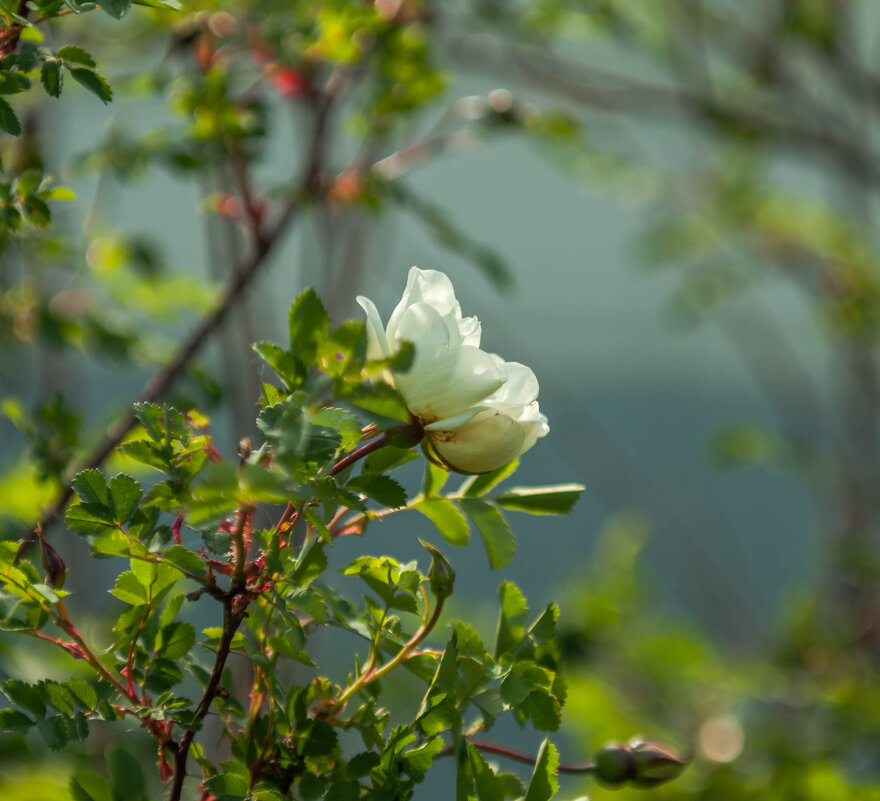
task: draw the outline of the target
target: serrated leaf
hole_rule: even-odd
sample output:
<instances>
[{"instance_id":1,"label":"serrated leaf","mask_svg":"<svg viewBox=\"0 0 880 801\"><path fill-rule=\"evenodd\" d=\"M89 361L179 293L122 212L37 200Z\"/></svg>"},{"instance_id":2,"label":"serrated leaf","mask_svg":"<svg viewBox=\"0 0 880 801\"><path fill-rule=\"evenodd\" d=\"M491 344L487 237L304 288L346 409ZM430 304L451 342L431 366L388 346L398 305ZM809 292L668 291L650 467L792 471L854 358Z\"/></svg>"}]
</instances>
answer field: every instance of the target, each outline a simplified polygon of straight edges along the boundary
<instances>
[{"instance_id":1,"label":"serrated leaf","mask_svg":"<svg viewBox=\"0 0 880 801\"><path fill-rule=\"evenodd\" d=\"M21 132L21 124L17 115L9 103L0 97L0 129L1 129L13 135L18 136Z\"/></svg>"},{"instance_id":2,"label":"serrated leaf","mask_svg":"<svg viewBox=\"0 0 880 801\"><path fill-rule=\"evenodd\" d=\"M498 569L506 566L513 560L516 550L515 536L504 516L497 508L481 500L474 498L465 498L460 501L461 507L475 525L480 533L485 545L491 568Z\"/></svg>"},{"instance_id":3,"label":"serrated leaf","mask_svg":"<svg viewBox=\"0 0 880 801\"><path fill-rule=\"evenodd\" d=\"M1 682L0 686L7 697L12 703L23 708L38 718L42 718L46 712L46 707L41 692L38 688L16 679L12 679Z\"/></svg>"},{"instance_id":4,"label":"serrated leaf","mask_svg":"<svg viewBox=\"0 0 880 801\"><path fill-rule=\"evenodd\" d=\"M102 0L100 6L107 14L116 19L121 19L129 10L133 0Z\"/></svg>"},{"instance_id":5,"label":"serrated leaf","mask_svg":"<svg viewBox=\"0 0 880 801\"><path fill-rule=\"evenodd\" d=\"M37 723L23 713L17 710L9 709L0 709L0 732L10 732L24 734Z\"/></svg>"},{"instance_id":6,"label":"serrated leaf","mask_svg":"<svg viewBox=\"0 0 880 801\"><path fill-rule=\"evenodd\" d=\"M77 700L85 709L90 710L94 709L98 701L98 697L94 688L83 679L78 677L73 677L66 682L66 685Z\"/></svg>"},{"instance_id":7,"label":"serrated leaf","mask_svg":"<svg viewBox=\"0 0 880 801\"><path fill-rule=\"evenodd\" d=\"M440 533L452 544L462 546L469 542L470 532L469 525L465 516L452 501L442 498L423 499L411 507L414 508L434 523Z\"/></svg>"},{"instance_id":8,"label":"serrated leaf","mask_svg":"<svg viewBox=\"0 0 880 801\"><path fill-rule=\"evenodd\" d=\"M473 777L478 801L505 801L505 788L504 783L494 772L485 759L475 747L468 743L468 755L471 765L471 773Z\"/></svg>"},{"instance_id":9,"label":"serrated leaf","mask_svg":"<svg viewBox=\"0 0 880 801\"><path fill-rule=\"evenodd\" d=\"M384 383L374 385L359 385L352 388L346 399L355 406L381 418L408 423L411 418L405 403L399 393L393 388Z\"/></svg>"},{"instance_id":10,"label":"serrated leaf","mask_svg":"<svg viewBox=\"0 0 880 801\"><path fill-rule=\"evenodd\" d=\"M257 342L252 345L253 350L274 370L290 389L294 389L299 386L303 377L301 366L297 359L290 353L276 344L269 342Z\"/></svg>"},{"instance_id":11,"label":"serrated leaf","mask_svg":"<svg viewBox=\"0 0 880 801\"><path fill-rule=\"evenodd\" d=\"M65 715L69 716L73 714L75 710L75 699L67 687L56 682L47 680L40 683L40 688L46 700L60 712Z\"/></svg>"},{"instance_id":12,"label":"serrated leaf","mask_svg":"<svg viewBox=\"0 0 880 801\"><path fill-rule=\"evenodd\" d=\"M329 543L332 541L329 531L324 523L315 512L313 508L307 506L302 509L302 515L312 527L316 534L323 540Z\"/></svg>"},{"instance_id":13,"label":"serrated leaf","mask_svg":"<svg viewBox=\"0 0 880 801\"><path fill-rule=\"evenodd\" d=\"M109 84L103 76L93 70L85 68L69 67L70 74L76 81L106 104L112 100L112 90Z\"/></svg>"},{"instance_id":14,"label":"serrated leaf","mask_svg":"<svg viewBox=\"0 0 880 801\"><path fill-rule=\"evenodd\" d=\"M40 735L50 750L56 751L61 749L68 743L68 726L65 718L61 716L53 716L37 722L37 729Z\"/></svg>"},{"instance_id":15,"label":"serrated leaf","mask_svg":"<svg viewBox=\"0 0 880 801\"><path fill-rule=\"evenodd\" d=\"M558 750L545 738L538 753L535 767L525 794L523 801L548 801L555 795L559 788L557 776L559 761Z\"/></svg>"},{"instance_id":16,"label":"serrated leaf","mask_svg":"<svg viewBox=\"0 0 880 801\"><path fill-rule=\"evenodd\" d=\"M145 604L148 600L147 591L132 571L125 571L117 577L114 589L110 591L111 595L128 604L137 606Z\"/></svg>"},{"instance_id":17,"label":"serrated leaf","mask_svg":"<svg viewBox=\"0 0 880 801\"><path fill-rule=\"evenodd\" d=\"M558 515L567 514L573 507L584 490L585 486L577 484L565 484L551 486L520 488L512 488L504 493L492 498L495 503L507 509L538 515Z\"/></svg>"},{"instance_id":18,"label":"serrated leaf","mask_svg":"<svg viewBox=\"0 0 880 801\"><path fill-rule=\"evenodd\" d=\"M130 476L120 473L110 481L109 492L115 514L116 522L125 525L131 518L138 506L142 494L139 484Z\"/></svg>"},{"instance_id":19,"label":"serrated leaf","mask_svg":"<svg viewBox=\"0 0 880 801\"><path fill-rule=\"evenodd\" d=\"M63 80L63 74L61 64L58 60L47 60L43 62L41 69L41 82L46 92L51 96L56 98L61 95Z\"/></svg>"},{"instance_id":20,"label":"serrated leaf","mask_svg":"<svg viewBox=\"0 0 880 801\"><path fill-rule=\"evenodd\" d=\"M105 507L86 503L80 503L69 507L65 516L65 522L69 529L78 535L99 535L116 529L112 511Z\"/></svg>"},{"instance_id":21,"label":"serrated leaf","mask_svg":"<svg viewBox=\"0 0 880 801\"><path fill-rule=\"evenodd\" d=\"M210 531L202 533L202 538L205 545L212 553L219 554L225 554L230 550L231 544L231 533L220 531Z\"/></svg>"},{"instance_id":22,"label":"serrated leaf","mask_svg":"<svg viewBox=\"0 0 880 801\"><path fill-rule=\"evenodd\" d=\"M328 563L324 543L320 540L314 539L306 545L300 553L290 579L295 586L305 587L326 570Z\"/></svg>"},{"instance_id":23,"label":"serrated leaf","mask_svg":"<svg viewBox=\"0 0 880 801\"><path fill-rule=\"evenodd\" d=\"M177 621L165 626L161 631L156 644L156 651L160 657L171 660L177 659L190 652L196 641L196 633L194 627L186 622Z\"/></svg>"},{"instance_id":24,"label":"serrated leaf","mask_svg":"<svg viewBox=\"0 0 880 801\"><path fill-rule=\"evenodd\" d=\"M522 639L525 634L528 611L528 605L525 598L519 589L513 582L504 580L499 588L499 596L501 603L501 607L496 637L495 651L494 655L496 659L514 649Z\"/></svg>"},{"instance_id":25,"label":"serrated leaf","mask_svg":"<svg viewBox=\"0 0 880 801\"><path fill-rule=\"evenodd\" d=\"M289 344L291 353L303 364L309 366L313 364L319 344L330 334L330 319L322 302L312 288L307 288L297 296L290 308L288 316Z\"/></svg>"},{"instance_id":26,"label":"serrated leaf","mask_svg":"<svg viewBox=\"0 0 880 801\"><path fill-rule=\"evenodd\" d=\"M545 692L531 692L526 701L523 709L536 730L541 731L557 731L561 723L562 713L561 704L552 694Z\"/></svg>"},{"instance_id":27,"label":"serrated leaf","mask_svg":"<svg viewBox=\"0 0 880 801\"><path fill-rule=\"evenodd\" d=\"M386 475L364 473L348 481L346 489L361 493L387 507L396 508L405 506L407 502L406 492L400 484Z\"/></svg>"},{"instance_id":28,"label":"serrated leaf","mask_svg":"<svg viewBox=\"0 0 880 801\"><path fill-rule=\"evenodd\" d=\"M340 445L346 451L354 449L358 445L361 435L361 424L357 417L344 409L332 407L326 407L319 410L312 415L311 420L312 424L330 428L340 433Z\"/></svg>"},{"instance_id":29,"label":"serrated leaf","mask_svg":"<svg viewBox=\"0 0 880 801\"><path fill-rule=\"evenodd\" d=\"M57 51L56 56L64 61L89 67L96 67L95 62L89 53L82 49L73 45L65 45Z\"/></svg>"},{"instance_id":30,"label":"serrated leaf","mask_svg":"<svg viewBox=\"0 0 880 801\"><path fill-rule=\"evenodd\" d=\"M84 502L109 508L110 493L106 478L98 469L88 469L80 472L75 476L71 484L78 497Z\"/></svg>"},{"instance_id":31,"label":"serrated leaf","mask_svg":"<svg viewBox=\"0 0 880 801\"><path fill-rule=\"evenodd\" d=\"M181 545L173 545L162 552L162 557L165 561L169 562L177 567L185 573L197 576L203 576L207 571L207 567L202 558L192 551Z\"/></svg>"}]
</instances>

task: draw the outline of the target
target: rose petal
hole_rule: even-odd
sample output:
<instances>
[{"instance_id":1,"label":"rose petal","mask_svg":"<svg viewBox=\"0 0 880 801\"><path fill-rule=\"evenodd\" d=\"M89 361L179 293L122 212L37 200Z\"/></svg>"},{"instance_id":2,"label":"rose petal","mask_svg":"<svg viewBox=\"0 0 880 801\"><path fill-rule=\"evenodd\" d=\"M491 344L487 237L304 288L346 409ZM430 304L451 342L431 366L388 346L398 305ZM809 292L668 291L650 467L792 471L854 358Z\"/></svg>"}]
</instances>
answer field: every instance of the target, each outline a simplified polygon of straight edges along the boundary
<instances>
[{"instance_id":1,"label":"rose petal","mask_svg":"<svg viewBox=\"0 0 880 801\"><path fill-rule=\"evenodd\" d=\"M396 376L396 385L411 411L429 422L451 417L480 404L503 384L507 378L493 359L486 353L477 348L466 346L450 349L440 348L432 353L415 342L416 353L413 365L408 372Z\"/></svg>"},{"instance_id":2,"label":"rose petal","mask_svg":"<svg viewBox=\"0 0 880 801\"><path fill-rule=\"evenodd\" d=\"M387 337L378 311L375 305L370 299L363 296L357 296L356 300L366 313L367 355L367 359L377 359L388 358L390 354Z\"/></svg>"},{"instance_id":3,"label":"rose petal","mask_svg":"<svg viewBox=\"0 0 880 801\"><path fill-rule=\"evenodd\" d=\"M439 456L455 469L469 473L482 473L491 471L509 462L523 452L526 433L523 426L508 416L488 408L472 418L469 423L452 431L430 431L429 435Z\"/></svg>"}]
</instances>

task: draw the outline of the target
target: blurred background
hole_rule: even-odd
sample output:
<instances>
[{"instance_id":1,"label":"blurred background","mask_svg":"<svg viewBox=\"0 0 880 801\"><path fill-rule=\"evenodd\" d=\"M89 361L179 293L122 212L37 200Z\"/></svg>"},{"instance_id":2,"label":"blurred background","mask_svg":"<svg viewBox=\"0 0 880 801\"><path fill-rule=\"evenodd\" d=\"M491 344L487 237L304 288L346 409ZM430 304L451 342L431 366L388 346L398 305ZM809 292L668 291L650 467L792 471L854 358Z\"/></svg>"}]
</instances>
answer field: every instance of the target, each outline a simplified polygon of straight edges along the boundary
<instances>
[{"instance_id":1,"label":"blurred background","mask_svg":"<svg viewBox=\"0 0 880 801\"><path fill-rule=\"evenodd\" d=\"M664 740L695 758L682 779L654 793L661 798L880 799L880 693L877 680L880 523L877 348L880 296L874 205L880 180L875 131L880 109L880 16L872 3L825 0L614 2L610 0L343 1L207 0L176 11L134 8L119 21L86 13L63 30L95 56L116 97L106 106L77 85L61 101L34 93L18 96L23 133L0 144L9 190L31 169L56 177L77 199L51 205L51 225L6 223L0 246L0 529L16 538L56 499L67 477L189 334L249 254L255 216L273 220L297 186L308 201L248 284L244 299L171 385L163 399L208 413L219 451L231 456L241 437L251 435L261 373L249 343L283 339L289 302L304 286L315 285L335 320L360 314L354 296L365 293L386 317L400 297L410 265L440 269L452 278L464 312L482 320L485 348L534 368L551 432L524 460L516 483L584 482L588 489L571 517L515 520L519 551L509 572L536 609L560 601L570 695L558 741L564 761L579 762L600 744L641 734ZM497 583L481 549L451 553L460 580L454 600L482 631L493 631ZM64 797L65 775L40 769L40 751L10 738L0 749L0 787L33 799L38 773L54 797ZM369 545L348 537L333 550L342 565L367 548L414 559L428 523L395 520L371 529ZM98 615L107 598L101 581L75 575L87 549L56 525L52 540L72 565L73 603ZM562 788L567 796L635 798L645 791L609 791L572 778ZM48 673L52 666L2 638L6 664ZM495 739L533 751L538 737L499 727Z\"/></svg>"}]
</instances>

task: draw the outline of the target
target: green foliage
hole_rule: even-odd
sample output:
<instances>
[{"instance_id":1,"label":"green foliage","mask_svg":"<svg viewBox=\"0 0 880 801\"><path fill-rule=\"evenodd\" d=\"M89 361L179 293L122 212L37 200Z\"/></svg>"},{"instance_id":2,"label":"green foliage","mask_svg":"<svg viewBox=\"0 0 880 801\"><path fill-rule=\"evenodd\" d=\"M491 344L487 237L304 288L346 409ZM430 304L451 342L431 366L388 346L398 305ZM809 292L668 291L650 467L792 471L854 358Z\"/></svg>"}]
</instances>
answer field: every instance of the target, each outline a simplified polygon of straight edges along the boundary
<instances>
[{"instance_id":1,"label":"green foliage","mask_svg":"<svg viewBox=\"0 0 880 801\"><path fill-rule=\"evenodd\" d=\"M467 545L470 519L481 535L493 569L509 564L515 552L513 533L499 505L526 492L492 493L516 468L515 464L448 489L449 473L426 459L422 491L412 497L390 473L417 455L422 428L364 409L379 408L392 396L372 378L388 368L405 370L412 351L396 362L366 359L364 327L344 324L333 333L323 305L309 289L290 307L288 347L263 343L255 349L277 373L283 386L265 385L256 425L262 441L249 441L236 462L225 461L212 445L208 418L150 402L135 405L136 430L119 449L123 457L148 469L149 481L90 467L70 479L76 498L66 509L66 526L89 542L94 558L110 559L116 619L102 637L110 644L100 652L69 616L64 591L44 579L29 558L19 559L15 542L0 543L0 626L9 631L36 636L86 663L85 678L31 683L14 677L0 684L9 705L0 711L2 730L27 737L33 729L51 751L83 745L96 721L128 726L134 718L159 749L158 774L174 784L172 755L184 748L203 772L202 787L220 799L362 799L408 798L451 746L459 755L459 797L481 799L545 798L556 772L545 745L528 789L512 774L498 773L468 741L467 731L487 730L504 714L544 732L558 729L565 695L553 632L558 613L553 606L529 625L527 603L512 582L502 582L498 641L492 654L465 623L444 620L444 605L455 589L454 562L427 541L429 564L403 563L390 556L360 555L341 569L343 588L366 590L359 602L347 599L327 581L328 551L344 533L365 534L378 518L417 510L455 545ZM69 789L75 799L146 798L155 782L125 742L106 753L106 777L89 767L72 772ZM312 642L326 628L338 628L363 640L348 680L338 684L322 674ZM408 722L390 726L390 714L381 704L387 675L404 668L421 685L422 701ZM233 758L218 764L200 735L208 710L217 712ZM526 511L564 511L577 488L540 488L527 495ZM52 441L9 400L6 413L38 444ZM42 413L60 436L75 423L57 407ZM233 654L248 661L249 689L235 685ZM442 653L423 644L443 626L452 632ZM293 663L316 671L305 681L289 668ZM216 623L198 630L193 621L213 615ZM60 478L68 459L53 469ZM351 468L369 451L358 472Z\"/></svg>"}]
</instances>

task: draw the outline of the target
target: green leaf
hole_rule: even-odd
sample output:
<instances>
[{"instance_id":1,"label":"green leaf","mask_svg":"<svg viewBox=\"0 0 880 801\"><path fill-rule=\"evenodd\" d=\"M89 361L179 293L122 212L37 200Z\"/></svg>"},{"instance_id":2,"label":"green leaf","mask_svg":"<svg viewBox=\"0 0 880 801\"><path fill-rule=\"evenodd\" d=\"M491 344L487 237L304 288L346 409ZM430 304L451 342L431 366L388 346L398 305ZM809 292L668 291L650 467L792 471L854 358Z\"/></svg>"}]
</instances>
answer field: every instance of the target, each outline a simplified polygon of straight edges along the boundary
<instances>
[{"instance_id":1,"label":"green leaf","mask_svg":"<svg viewBox=\"0 0 880 801\"><path fill-rule=\"evenodd\" d=\"M70 790L74 801L115 801L111 785L95 772L88 770L79 770L72 775L70 782Z\"/></svg>"},{"instance_id":2,"label":"green leaf","mask_svg":"<svg viewBox=\"0 0 880 801\"><path fill-rule=\"evenodd\" d=\"M311 417L312 424L330 428L340 433L340 443L342 448L347 451L354 449L359 443L361 435L361 423L355 415L341 408L328 407L317 410Z\"/></svg>"},{"instance_id":3,"label":"green leaf","mask_svg":"<svg viewBox=\"0 0 880 801\"><path fill-rule=\"evenodd\" d=\"M84 503L88 503L109 508L110 494L106 479L100 471L95 469L83 470L75 476L72 482L72 486L75 492Z\"/></svg>"},{"instance_id":4,"label":"green leaf","mask_svg":"<svg viewBox=\"0 0 880 801\"><path fill-rule=\"evenodd\" d=\"M484 495L506 479L515 472L519 465L519 459L514 460L488 473L471 476L463 482L459 490L460 494L471 497L476 497Z\"/></svg>"},{"instance_id":5,"label":"green leaf","mask_svg":"<svg viewBox=\"0 0 880 801\"><path fill-rule=\"evenodd\" d=\"M41 682L39 686L46 700L60 712L65 715L69 716L73 714L75 710L75 699L69 689L63 685L53 681L46 680Z\"/></svg>"},{"instance_id":6,"label":"green leaf","mask_svg":"<svg viewBox=\"0 0 880 801\"><path fill-rule=\"evenodd\" d=\"M573 507L584 490L584 486L577 484L565 484L552 486L519 488L513 488L498 496L491 499L504 508L536 515L558 515L567 514Z\"/></svg>"},{"instance_id":7,"label":"green leaf","mask_svg":"<svg viewBox=\"0 0 880 801\"><path fill-rule=\"evenodd\" d=\"M134 573L129 570L120 574L117 578L114 589L109 593L125 603L136 606L146 604L148 600L147 589L143 586Z\"/></svg>"},{"instance_id":8,"label":"green leaf","mask_svg":"<svg viewBox=\"0 0 880 801\"><path fill-rule=\"evenodd\" d=\"M19 711L11 709L0 709L0 731L24 734L35 725L35 721L31 720L28 716Z\"/></svg>"},{"instance_id":9,"label":"green leaf","mask_svg":"<svg viewBox=\"0 0 880 801\"><path fill-rule=\"evenodd\" d=\"M47 94L53 97L59 97L62 91L63 75L60 61L56 60L47 60L43 62L41 69L41 82Z\"/></svg>"},{"instance_id":10,"label":"green leaf","mask_svg":"<svg viewBox=\"0 0 880 801\"><path fill-rule=\"evenodd\" d=\"M106 761L109 778L114 793L118 801L137 801L146 794L146 784L139 760L127 751L119 747L113 747L107 752Z\"/></svg>"},{"instance_id":11,"label":"green leaf","mask_svg":"<svg viewBox=\"0 0 880 801\"><path fill-rule=\"evenodd\" d=\"M473 777L478 801L505 801L505 788L504 783L495 773L477 749L469 743L468 748L468 755L471 765L471 773Z\"/></svg>"},{"instance_id":12,"label":"green leaf","mask_svg":"<svg viewBox=\"0 0 880 801\"><path fill-rule=\"evenodd\" d=\"M203 532L202 538L206 547L214 554L225 554L230 550L231 544L231 533L220 531L215 531Z\"/></svg>"},{"instance_id":13,"label":"green leaf","mask_svg":"<svg viewBox=\"0 0 880 801\"><path fill-rule=\"evenodd\" d=\"M412 448L399 448L392 446L386 446L371 454L363 461L362 473L383 473L419 458L419 452Z\"/></svg>"},{"instance_id":14,"label":"green leaf","mask_svg":"<svg viewBox=\"0 0 880 801\"><path fill-rule=\"evenodd\" d=\"M163 559L171 563L185 573L197 576L201 576L208 572L204 560L192 551L181 545L173 545L162 552Z\"/></svg>"},{"instance_id":15,"label":"green leaf","mask_svg":"<svg viewBox=\"0 0 880 801\"><path fill-rule=\"evenodd\" d=\"M156 651L160 657L171 660L177 659L190 652L196 641L196 633L194 627L189 623L177 621L166 626L162 629L156 642Z\"/></svg>"},{"instance_id":16,"label":"green leaf","mask_svg":"<svg viewBox=\"0 0 880 801\"><path fill-rule=\"evenodd\" d=\"M426 498L430 498L439 494L449 477L451 473L444 468L428 460L425 460L425 469L422 486L422 493Z\"/></svg>"},{"instance_id":17,"label":"green leaf","mask_svg":"<svg viewBox=\"0 0 880 801\"><path fill-rule=\"evenodd\" d=\"M65 516L65 521L68 528L76 534L85 535L99 535L116 529L113 512L105 507L87 503L80 503L69 507Z\"/></svg>"},{"instance_id":18,"label":"green leaf","mask_svg":"<svg viewBox=\"0 0 880 801\"><path fill-rule=\"evenodd\" d=\"M274 343L266 342L257 342L252 345L253 350L274 370L290 389L294 389L299 386L301 379L301 370L297 359L290 353Z\"/></svg>"},{"instance_id":19,"label":"green leaf","mask_svg":"<svg viewBox=\"0 0 880 801\"><path fill-rule=\"evenodd\" d=\"M288 321L290 351L303 365L311 366L314 362L318 347L330 332L330 319L322 302L312 288L307 288L295 299L289 310Z\"/></svg>"},{"instance_id":20,"label":"green leaf","mask_svg":"<svg viewBox=\"0 0 880 801\"><path fill-rule=\"evenodd\" d=\"M91 55L81 48L71 45L66 45L59 49L56 54L58 58L66 62L91 67L97 66Z\"/></svg>"},{"instance_id":21,"label":"green leaf","mask_svg":"<svg viewBox=\"0 0 880 801\"><path fill-rule=\"evenodd\" d=\"M74 677L66 682L66 685L77 700L85 709L90 710L94 709L98 701L97 693L94 688L83 679L78 677Z\"/></svg>"},{"instance_id":22,"label":"green leaf","mask_svg":"<svg viewBox=\"0 0 880 801\"><path fill-rule=\"evenodd\" d=\"M494 655L496 659L514 649L520 642L525 634L528 611L528 605L522 593L513 582L504 580L499 587L499 596L501 603L501 608L496 636L495 651Z\"/></svg>"},{"instance_id":23,"label":"green leaf","mask_svg":"<svg viewBox=\"0 0 880 801\"><path fill-rule=\"evenodd\" d=\"M309 506L305 506L302 510L302 515L312 527L317 535L326 542L331 543L332 541L329 531L324 523L315 512L313 508Z\"/></svg>"},{"instance_id":24,"label":"green leaf","mask_svg":"<svg viewBox=\"0 0 880 801\"><path fill-rule=\"evenodd\" d=\"M138 506L142 493L139 485L134 479L124 473L114 476L110 483L109 491L115 513L116 522L125 525L131 518Z\"/></svg>"},{"instance_id":25,"label":"green leaf","mask_svg":"<svg viewBox=\"0 0 880 801\"><path fill-rule=\"evenodd\" d=\"M37 727L41 737L49 748L54 751L61 750L68 743L68 728L65 717L60 716L54 716L38 722Z\"/></svg>"},{"instance_id":26,"label":"green leaf","mask_svg":"<svg viewBox=\"0 0 880 801\"><path fill-rule=\"evenodd\" d=\"M558 700L551 693L535 691L531 693L526 700L525 711L533 726L540 731L557 731L561 723L562 707Z\"/></svg>"},{"instance_id":27,"label":"green leaf","mask_svg":"<svg viewBox=\"0 0 880 801\"><path fill-rule=\"evenodd\" d=\"M133 0L102 0L100 6L107 14L116 19L121 19L129 10Z\"/></svg>"},{"instance_id":28,"label":"green leaf","mask_svg":"<svg viewBox=\"0 0 880 801\"><path fill-rule=\"evenodd\" d=\"M76 81L106 104L112 100L112 90L109 84L103 76L91 69L70 67L70 74Z\"/></svg>"},{"instance_id":29,"label":"green leaf","mask_svg":"<svg viewBox=\"0 0 880 801\"><path fill-rule=\"evenodd\" d=\"M506 566L513 560L516 549L515 537L507 521L497 508L483 501L472 498L464 498L460 502L462 508L479 530L486 548L491 568L498 569Z\"/></svg>"},{"instance_id":30,"label":"green leaf","mask_svg":"<svg viewBox=\"0 0 880 801\"><path fill-rule=\"evenodd\" d=\"M290 578L291 583L300 587L305 587L325 571L328 565L328 559L326 555L324 543L317 539L313 539L302 549Z\"/></svg>"},{"instance_id":31,"label":"green leaf","mask_svg":"<svg viewBox=\"0 0 880 801\"><path fill-rule=\"evenodd\" d=\"M0 129L1 129L13 135L18 136L21 132L21 124L15 112L9 103L0 97Z\"/></svg>"},{"instance_id":32,"label":"green leaf","mask_svg":"<svg viewBox=\"0 0 880 801\"><path fill-rule=\"evenodd\" d=\"M545 738L539 750L534 770L525 794L523 801L548 801L555 795L559 788L557 777L559 761L558 753L555 747Z\"/></svg>"},{"instance_id":33,"label":"green leaf","mask_svg":"<svg viewBox=\"0 0 880 801\"><path fill-rule=\"evenodd\" d=\"M403 399L395 389L385 384L377 384L375 385L357 385L347 396L347 400L357 407L381 418L393 420L407 423L410 422L410 414Z\"/></svg>"},{"instance_id":34,"label":"green leaf","mask_svg":"<svg viewBox=\"0 0 880 801\"><path fill-rule=\"evenodd\" d=\"M407 502L406 492L393 478L380 474L364 473L350 480L346 485L346 489L361 493L387 507L392 508L404 507Z\"/></svg>"},{"instance_id":35,"label":"green leaf","mask_svg":"<svg viewBox=\"0 0 880 801\"><path fill-rule=\"evenodd\" d=\"M460 510L452 501L442 498L420 500L412 507L429 519L449 542L455 545L463 546L469 542L470 532L467 520Z\"/></svg>"},{"instance_id":36,"label":"green leaf","mask_svg":"<svg viewBox=\"0 0 880 801\"><path fill-rule=\"evenodd\" d=\"M11 679L1 682L0 686L7 697L14 704L26 710L38 718L42 718L46 713L46 706L39 688L16 679Z\"/></svg>"}]
</instances>

